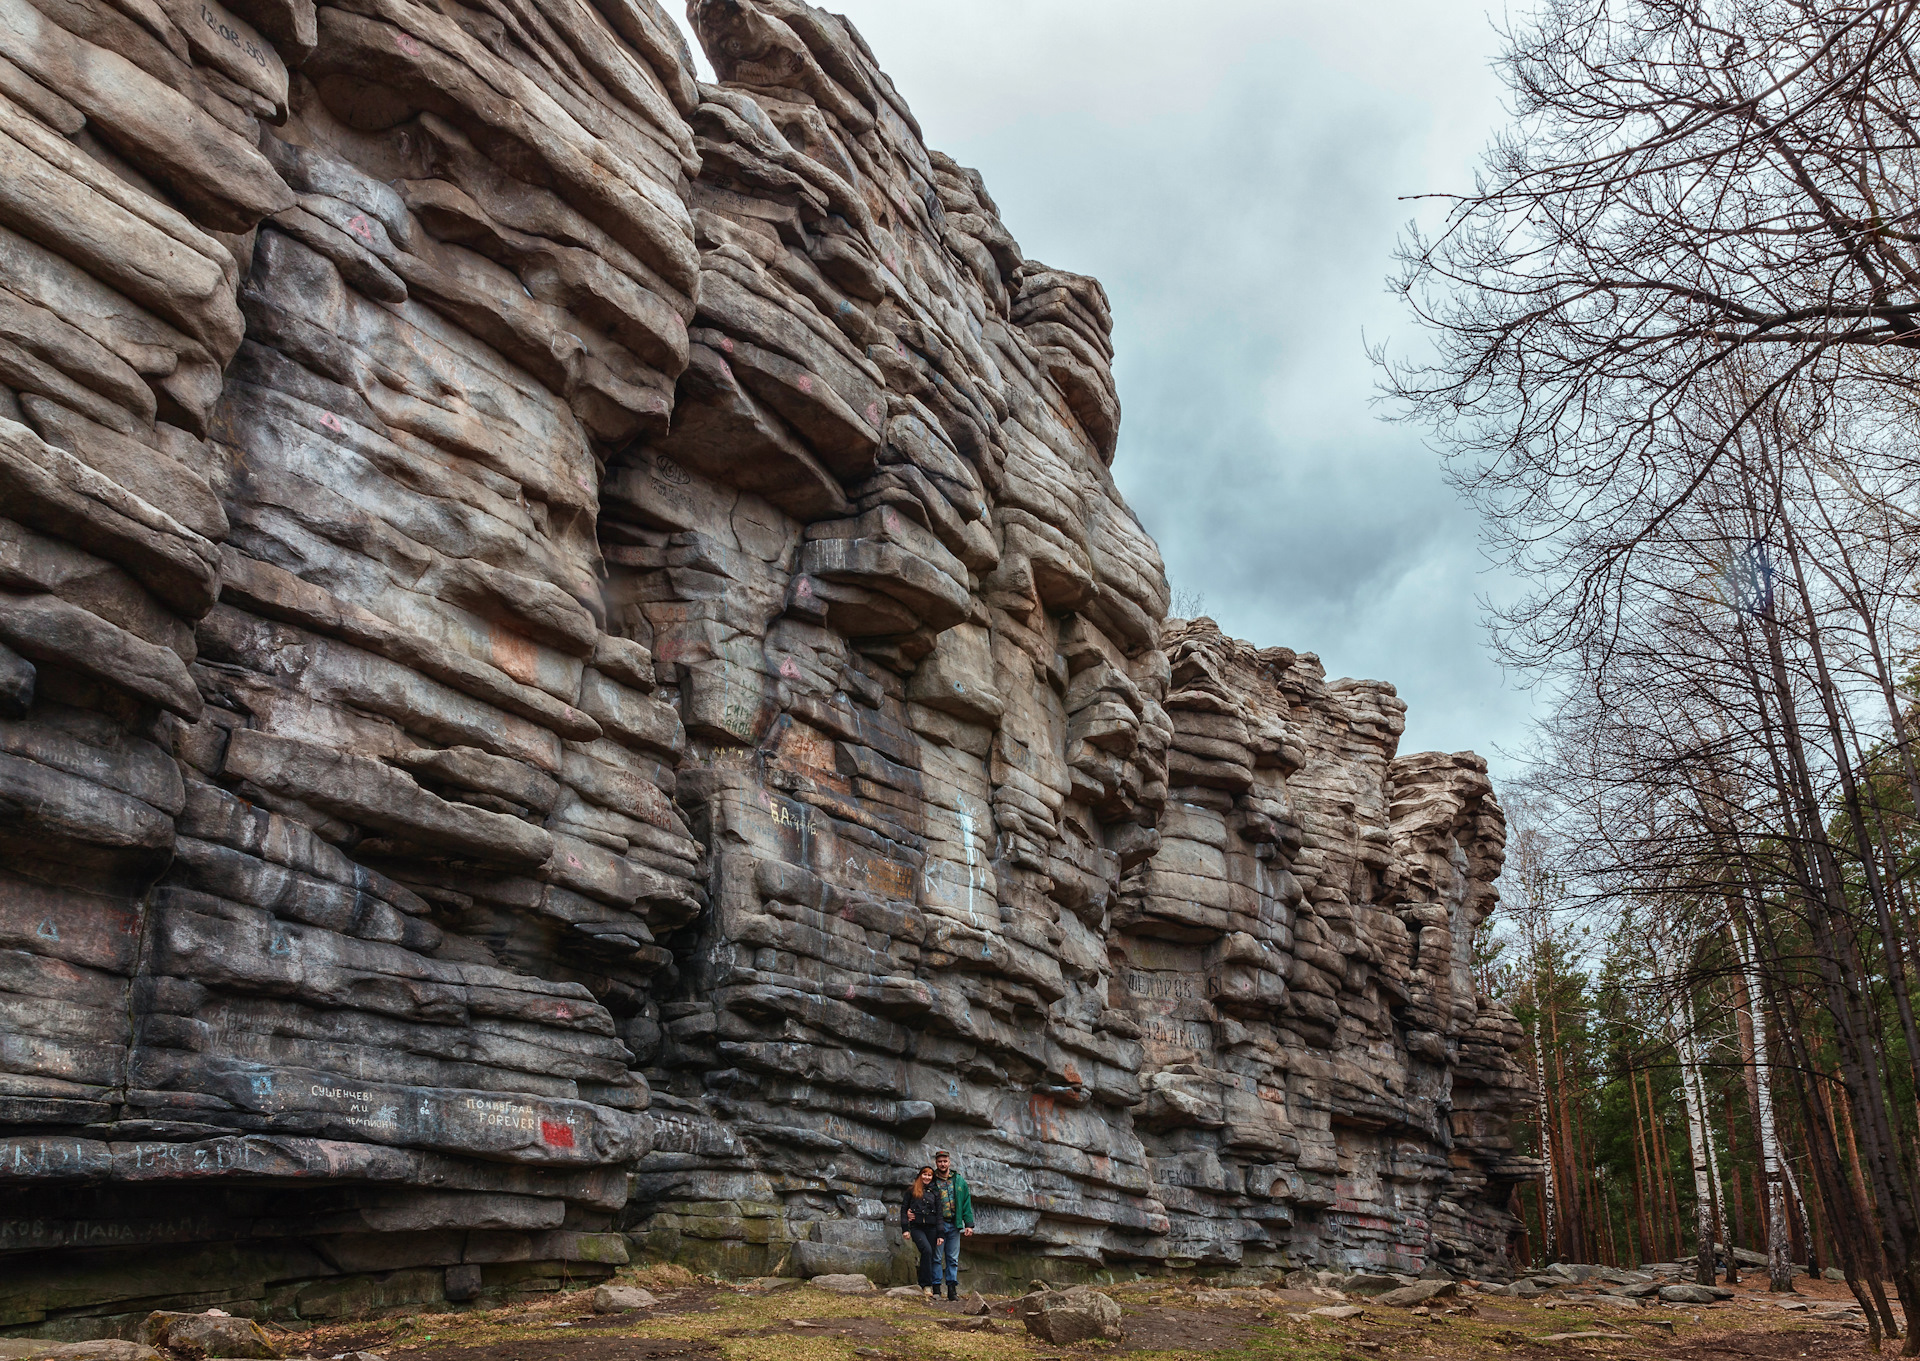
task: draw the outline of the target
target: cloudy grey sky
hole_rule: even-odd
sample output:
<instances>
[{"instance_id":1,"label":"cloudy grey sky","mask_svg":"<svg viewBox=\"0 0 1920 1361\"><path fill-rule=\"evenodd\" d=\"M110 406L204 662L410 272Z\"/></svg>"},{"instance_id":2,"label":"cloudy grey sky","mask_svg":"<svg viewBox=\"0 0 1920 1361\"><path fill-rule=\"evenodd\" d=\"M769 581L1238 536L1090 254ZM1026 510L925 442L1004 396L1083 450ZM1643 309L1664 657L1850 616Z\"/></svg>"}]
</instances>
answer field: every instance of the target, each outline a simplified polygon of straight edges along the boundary
<instances>
[{"instance_id":1,"label":"cloudy grey sky","mask_svg":"<svg viewBox=\"0 0 1920 1361\"><path fill-rule=\"evenodd\" d=\"M946 0L828 0L857 25L916 112L931 144L980 170L1027 256L1101 278L1113 301L1123 425L1115 474L1162 550L1175 588L1203 595L1206 611L1238 637L1320 653L1330 673L1391 679L1411 707L1403 750L1512 747L1524 740L1529 703L1488 656L1476 596L1500 589L1479 553L1474 516L1456 503L1419 431L1381 421L1364 341L1420 342L1384 281L1398 229L1419 208L1399 196L1470 186L1474 161L1502 116L1487 0Z\"/></svg>"}]
</instances>

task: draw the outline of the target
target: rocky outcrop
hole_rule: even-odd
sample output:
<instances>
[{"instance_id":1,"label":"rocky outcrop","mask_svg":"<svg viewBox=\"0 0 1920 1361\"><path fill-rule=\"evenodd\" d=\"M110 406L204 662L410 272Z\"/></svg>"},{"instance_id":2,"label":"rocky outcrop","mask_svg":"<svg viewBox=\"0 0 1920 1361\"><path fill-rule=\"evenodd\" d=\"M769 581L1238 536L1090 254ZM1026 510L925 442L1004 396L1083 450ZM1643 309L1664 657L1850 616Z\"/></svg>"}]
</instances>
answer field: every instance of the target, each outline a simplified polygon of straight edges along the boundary
<instances>
[{"instance_id":1,"label":"rocky outcrop","mask_svg":"<svg viewBox=\"0 0 1920 1361\"><path fill-rule=\"evenodd\" d=\"M894 1269L882 1204L938 1140L970 1173L981 1220L970 1263L1483 1264L1504 1250L1516 1030L1472 992L1468 941L1493 900L1503 823L1476 757L1393 757L1402 707L1386 685L1325 681L1313 657L1233 643L1205 621L1169 621L1161 560L1108 475L1118 429L1108 305L1098 282L1024 259L977 175L926 149L910 112L850 25L794 0L695 0L690 15L722 83L701 85L677 26L650 0L0 0L0 1298L0 1327L58 1336L128 1330L160 1303L298 1318L513 1293L606 1273L636 1250L753 1274Z\"/></svg>"}]
</instances>

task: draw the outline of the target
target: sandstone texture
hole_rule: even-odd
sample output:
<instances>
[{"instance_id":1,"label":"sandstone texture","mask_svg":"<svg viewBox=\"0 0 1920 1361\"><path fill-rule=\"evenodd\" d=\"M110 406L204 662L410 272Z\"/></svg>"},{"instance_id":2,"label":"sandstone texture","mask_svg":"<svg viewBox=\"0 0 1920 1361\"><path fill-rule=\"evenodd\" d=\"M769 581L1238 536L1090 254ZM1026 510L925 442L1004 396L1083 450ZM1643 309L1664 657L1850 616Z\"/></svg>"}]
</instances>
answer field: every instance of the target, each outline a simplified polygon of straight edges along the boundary
<instances>
[{"instance_id":1,"label":"sandstone texture","mask_svg":"<svg viewBox=\"0 0 1920 1361\"><path fill-rule=\"evenodd\" d=\"M269 1335L253 1320L217 1313L190 1313L155 1311L142 1325L141 1342L149 1347L211 1358L247 1358L256 1361L277 1360L282 1354Z\"/></svg>"},{"instance_id":2,"label":"sandstone texture","mask_svg":"<svg viewBox=\"0 0 1920 1361\"><path fill-rule=\"evenodd\" d=\"M652 1293L642 1288L629 1286L606 1285L595 1288L591 1298L592 1309L597 1313L616 1313L654 1307L659 1302Z\"/></svg>"},{"instance_id":3,"label":"sandstone texture","mask_svg":"<svg viewBox=\"0 0 1920 1361\"><path fill-rule=\"evenodd\" d=\"M1065 1346L1091 1340L1120 1341L1124 1336L1119 1305L1109 1296L1081 1285L1061 1291L1034 1292L1020 1298L1010 1306L1011 1315L1019 1319L1030 1334L1052 1345Z\"/></svg>"},{"instance_id":4,"label":"sandstone texture","mask_svg":"<svg viewBox=\"0 0 1920 1361\"><path fill-rule=\"evenodd\" d=\"M1024 1279L1032 1267L1490 1267L1508 1243L1515 1024L1472 991L1470 937L1494 901L1504 822L1479 759L1395 753L1404 708L1384 683L1326 680L1315 657L1231 641L1208 621L1170 621L1162 561L1109 475L1119 427L1108 300L1097 281L1025 259L978 175L926 148L908 107L848 23L794 0L693 0L688 13L721 83L703 84L675 20L645 0L0 0L0 1331L127 1339L157 1307L296 1319L519 1294L602 1277L639 1254L744 1276L911 1278L886 1206L936 1144L953 1148L979 1210L966 1269Z\"/></svg>"}]
</instances>

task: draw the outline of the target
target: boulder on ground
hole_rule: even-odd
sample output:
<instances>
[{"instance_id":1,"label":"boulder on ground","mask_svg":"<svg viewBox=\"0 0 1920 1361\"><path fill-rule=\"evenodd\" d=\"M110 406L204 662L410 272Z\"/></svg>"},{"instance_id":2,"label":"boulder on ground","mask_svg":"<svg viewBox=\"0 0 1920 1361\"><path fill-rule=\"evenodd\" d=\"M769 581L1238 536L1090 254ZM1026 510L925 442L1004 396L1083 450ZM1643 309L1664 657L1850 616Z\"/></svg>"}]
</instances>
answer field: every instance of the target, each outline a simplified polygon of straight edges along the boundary
<instances>
[{"instance_id":1,"label":"boulder on ground","mask_svg":"<svg viewBox=\"0 0 1920 1361\"><path fill-rule=\"evenodd\" d=\"M1308 1311L1308 1316L1338 1321L1345 1321L1364 1315L1366 1311L1365 1307L1353 1305L1337 1305L1322 1307Z\"/></svg>"},{"instance_id":2,"label":"boulder on ground","mask_svg":"<svg viewBox=\"0 0 1920 1361\"><path fill-rule=\"evenodd\" d=\"M594 1289L591 1304L595 1313L606 1314L651 1308L658 1304L658 1299L651 1292L639 1287L615 1285L603 1285Z\"/></svg>"},{"instance_id":3,"label":"boulder on ground","mask_svg":"<svg viewBox=\"0 0 1920 1361\"><path fill-rule=\"evenodd\" d=\"M1348 1293L1371 1296L1382 1294L1412 1284L1414 1279L1378 1273L1360 1273L1345 1277L1340 1283L1340 1288Z\"/></svg>"},{"instance_id":4,"label":"boulder on ground","mask_svg":"<svg viewBox=\"0 0 1920 1361\"><path fill-rule=\"evenodd\" d=\"M1674 1303L1705 1304L1732 1297L1732 1292L1721 1288L1682 1283L1663 1286L1657 1292L1663 1302Z\"/></svg>"},{"instance_id":5,"label":"boulder on ground","mask_svg":"<svg viewBox=\"0 0 1920 1361\"><path fill-rule=\"evenodd\" d=\"M166 1361L153 1347L142 1343L116 1339L105 1339L67 1343L50 1343L40 1339L3 1339L0 1344L12 1344L0 1356L8 1361L127 1361Z\"/></svg>"},{"instance_id":6,"label":"boulder on ground","mask_svg":"<svg viewBox=\"0 0 1920 1361\"><path fill-rule=\"evenodd\" d=\"M878 1288L865 1274L841 1273L832 1273L812 1276L808 1281L809 1285L839 1293L852 1294L874 1293Z\"/></svg>"},{"instance_id":7,"label":"boulder on ground","mask_svg":"<svg viewBox=\"0 0 1920 1361\"><path fill-rule=\"evenodd\" d=\"M1036 1291L1020 1298L1010 1308L1011 1315L1020 1319L1030 1334L1051 1345L1063 1346L1089 1340L1119 1341L1123 1338L1118 1304L1109 1297L1084 1286L1076 1286L1065 1290Z\"/></svg>"},{"instance_id":8,"label":"boulder on ground","mask_svg":"<svg viewBox=\"0 0 1920 1361\"><path fill-rule=\"evenodd\" d=\"M155 1311L142 1324L142 1341L152 1348L195 1351L208 1358L266 1359L280 1357L282 1353L260 1326L251 1320L233 1317L222 1312L190 1313Z\"/></svg>"},{"instance_id":9,"label":"boulder on ground","mask_svg":"<svg viewBox=\"0 0 1920 1361\"><path fill-rule=\"evenodd\" d=\"M772 1276L768 1277L751 1278L738 1282L736 1288L745 1291L757 1293L770 1293L797 1288L807 1283L799 1278Z\"/></svg>"},{"instance_id":10,"label":"boulder on ground","mask_svg":"<svg viewBox=\"0 0 1920 1361\"><path fill-rule=\"evenodd\" d=\"M1457 1283L1449 1280L1422 1280L1413 1285L1398 1288L1374 1297L1377 1304L1393 1307L1411 1307L1425 1304L1434 1299L1457 1295Z\"/></svg>"}]
</instances>

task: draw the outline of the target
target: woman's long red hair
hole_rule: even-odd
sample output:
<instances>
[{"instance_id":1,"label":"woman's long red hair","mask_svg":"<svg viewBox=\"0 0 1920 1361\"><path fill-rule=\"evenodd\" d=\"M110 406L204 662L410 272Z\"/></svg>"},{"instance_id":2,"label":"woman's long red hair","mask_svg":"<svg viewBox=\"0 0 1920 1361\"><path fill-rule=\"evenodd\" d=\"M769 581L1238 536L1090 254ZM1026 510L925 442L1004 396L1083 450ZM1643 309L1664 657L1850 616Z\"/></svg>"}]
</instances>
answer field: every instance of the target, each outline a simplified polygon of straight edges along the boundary
<instances>
[{"instance_id":1,"label":"woman's long red hair","mask_svg":"<svg viewBox=\"0 0 1920 1361\"><path fill-rule=\"evenodd\" d=\"M918 1200L925 1192L931 1178L924 1173L916 1178L911 1187L910 1194L911 1198Z\"/></svg>"}]
</instances>

